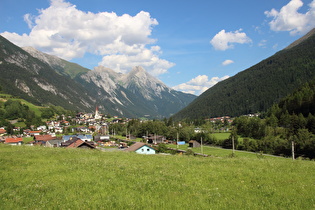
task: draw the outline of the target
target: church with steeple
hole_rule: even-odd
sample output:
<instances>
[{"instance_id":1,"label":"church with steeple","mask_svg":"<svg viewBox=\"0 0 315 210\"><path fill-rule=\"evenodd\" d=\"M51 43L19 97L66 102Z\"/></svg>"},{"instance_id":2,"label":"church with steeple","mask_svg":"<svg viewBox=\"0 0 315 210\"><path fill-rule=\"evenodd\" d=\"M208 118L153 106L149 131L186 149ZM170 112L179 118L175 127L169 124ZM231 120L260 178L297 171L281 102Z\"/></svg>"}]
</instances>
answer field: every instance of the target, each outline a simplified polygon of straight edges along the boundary
<instances>
[{"instance_id":1,"label":"church with steeple","mask_svg":"<svg viewBox=\"0 0 315 210\"><path fill-rule=\"evenodd\" d=\"M98 106L96 106L95 114L94 119L97 120L101 119L102 116L99 114Z\"/></svg>"}]
</instances>

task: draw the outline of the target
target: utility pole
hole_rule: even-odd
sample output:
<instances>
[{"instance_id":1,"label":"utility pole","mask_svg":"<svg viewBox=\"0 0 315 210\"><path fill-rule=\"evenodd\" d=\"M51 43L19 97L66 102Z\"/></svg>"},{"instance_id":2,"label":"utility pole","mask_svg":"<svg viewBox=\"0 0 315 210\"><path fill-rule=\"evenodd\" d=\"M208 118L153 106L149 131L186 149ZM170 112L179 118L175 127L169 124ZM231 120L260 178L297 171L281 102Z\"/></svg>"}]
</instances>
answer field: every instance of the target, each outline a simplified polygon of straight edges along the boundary
<instances>
[{"instance_id":1,"label":"utility pole","mask_svg":"<svg viewBox=\"0 0 315 210\"><path fill-rule=\"evenodd\" d=\"M201 139L201 154L203 154L203 145L202 136Z\"/></svg>"},{"instance_id":2,"label":"utility pole","mask_svg":"<svg viewBox=\"0 0 315 210\"><path fill-rule=\"evenodd\" d=\"M232 149L233 147L232 151L233 155L235 152L235 148L234 139L234 135L232 135Z\"/></svg>"},{"instance_id":3,"label":"utility pole","mask_svg":"<svg viewBox=\"0 0 315 210\"><path fill-rule=\"evenodd\" d=\"M292 152L292 160L295 160L295 151L293 150L295 150L294 146L294 142L292 139L291 143L292 147L291 146Z\"/></svg>"},{"instance_id":4,"label":"utility pole","mask_svg":"<svg viewBox=\"0 0 315 210\"><path fill-rule=\"evenodd\" d=\"M178 143L179 137L179 133L177 131L177 150L178 148Z\"/></svg>"}]
</instances>

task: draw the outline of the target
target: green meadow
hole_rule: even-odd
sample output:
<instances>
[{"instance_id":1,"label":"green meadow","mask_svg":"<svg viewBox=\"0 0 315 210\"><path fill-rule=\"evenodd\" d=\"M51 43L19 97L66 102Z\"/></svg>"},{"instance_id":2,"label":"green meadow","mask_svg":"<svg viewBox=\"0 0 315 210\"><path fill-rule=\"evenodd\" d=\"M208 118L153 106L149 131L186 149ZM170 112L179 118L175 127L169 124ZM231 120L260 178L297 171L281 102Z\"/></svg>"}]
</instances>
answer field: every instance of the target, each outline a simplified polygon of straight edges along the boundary
<instances>
[{"instance_id":1,"label":"green meadow","mask_svg":"<svg viewBox=\"0 0 315 210\"><path fill-rule=\"evenodd\" d=\"M225 149L220 147L208 146L198 147L194 148L190 148L188 144L184 144L186 145L167 145L167 147L182 150L188 151L186 150L191 149L194 153L198 153L208 155L212 157L219 157L223 158L227 157L231 157L233 152L232 149ZM235 150L234 152L234 156L241 158L282 158L284 157L270 155L266 154L257 153L239 150Z\"/></svg>"},{"instance_id":2,"label":"green meadow","mask_svg":"<svg viewBox=\"0 0 315 210\"><path fill-rule=\"evenodd\" d=\"M315 209L315 174L315 161L302 161L279 158L238 157L234 158L222 157L200 157L180 155L138 155L134 153L118 152L104 152L97 150L11 146L0 144L0 209Z\"/></svg>"},{"instance_id":3,"label":"green meadow","mask_svg":"<svg viewBox=\"0 0 315 210\"><path fill-rule=\"evenodd\" d=\"M23 99L15 98L12 96L8 94L6 94L0 93L0 99L2 99L2 101L5 101L9 99L17 101L19 101L23 104L27 105L28 106L30 110L34 111L36 116L40 116L41 114L40 108L44 108L43 107L37 106Z\"/></svg>"}]
</instances>

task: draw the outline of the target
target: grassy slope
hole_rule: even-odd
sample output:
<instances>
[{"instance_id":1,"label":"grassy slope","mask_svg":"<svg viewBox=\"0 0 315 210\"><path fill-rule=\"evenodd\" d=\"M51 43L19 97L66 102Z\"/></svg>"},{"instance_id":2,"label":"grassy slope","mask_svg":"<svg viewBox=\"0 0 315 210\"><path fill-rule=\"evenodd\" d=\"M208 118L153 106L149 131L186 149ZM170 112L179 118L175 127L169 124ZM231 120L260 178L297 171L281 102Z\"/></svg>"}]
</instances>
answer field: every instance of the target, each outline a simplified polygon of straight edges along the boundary
<instances>
[{"instance_id":1,"label":"grassy slope","mask_svg":"<svg viewBox=\"0 0 315 210\"><path fill-rule=\"evenodd\" d=\"M19 101L23 104L27 105L30 109L30 110L34 111L36 116L41 116L41 113L40 108L44 108L40 106L37 106L23 99L15 98L8 94L4 94L0 93L0 101L3 101L4 102L10 99L13 100Z\"/></svg>"},{"instance_id":2,"label":"grassy slope","mask_svg":"<svg viewBox=\"0 0 315 210\"><path fill-rule=\"evenodd\" d=\"M313 209L315 201L313 194L315 189L314 176L315 164L310 161L291 161L287 159L211 158L199 158L187 156L171 156L155 155L149 156L120 152L105 152L75 149L23 147L0 145L0 209L71 209L150 209Z\"/></svg>"}]
</instances>

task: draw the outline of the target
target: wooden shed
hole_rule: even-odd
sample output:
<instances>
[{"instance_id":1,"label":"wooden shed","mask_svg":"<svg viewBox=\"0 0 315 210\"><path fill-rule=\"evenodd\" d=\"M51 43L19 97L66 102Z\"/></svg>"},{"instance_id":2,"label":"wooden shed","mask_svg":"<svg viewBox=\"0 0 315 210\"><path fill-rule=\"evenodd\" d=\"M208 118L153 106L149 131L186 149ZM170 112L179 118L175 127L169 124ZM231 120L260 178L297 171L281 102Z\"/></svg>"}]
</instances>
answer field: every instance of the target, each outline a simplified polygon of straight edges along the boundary
<instances>
[{"instance_id":1,"label":"wooden shed","mask_svg":"<svg viewBox=\"0 0 315 210\"><path fill-rule=\"evenodd\" d=\"M190 140L189 143L189 147L193 148L196 147L200 147L201 145L198 141L194 140Z\"/></svg>"}]
</instances>

